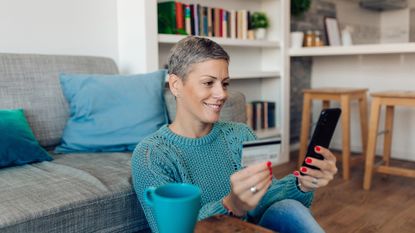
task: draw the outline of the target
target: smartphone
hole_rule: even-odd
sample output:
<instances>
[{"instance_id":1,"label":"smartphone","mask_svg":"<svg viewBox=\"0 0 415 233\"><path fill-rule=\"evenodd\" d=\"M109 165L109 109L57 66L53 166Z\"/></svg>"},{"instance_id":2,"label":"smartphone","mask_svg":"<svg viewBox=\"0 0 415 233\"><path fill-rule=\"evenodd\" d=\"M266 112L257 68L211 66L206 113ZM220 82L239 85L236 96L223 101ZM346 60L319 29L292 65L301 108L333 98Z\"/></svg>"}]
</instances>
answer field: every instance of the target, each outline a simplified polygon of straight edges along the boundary
<instances>
[{"instance_id":1,"label":"smartphone","mask_svg":"<svg viewBox=\"0 0 415 233\"><path fill-rule=\"evenodd\" d=\"M329 108L327 109L323 109L321 112L315 128L311 139L308 146L307 153L304 158L310 157L322 160L325 158L321 155L316 153L314 149L315 146L321 146L325 148L328 148L336 127L338 121L341 114L341 109L337 108ZM304 159L302 166L308 167L314 169L318 169L317 167L307 164Z\"/></svg>"}]
</instances>

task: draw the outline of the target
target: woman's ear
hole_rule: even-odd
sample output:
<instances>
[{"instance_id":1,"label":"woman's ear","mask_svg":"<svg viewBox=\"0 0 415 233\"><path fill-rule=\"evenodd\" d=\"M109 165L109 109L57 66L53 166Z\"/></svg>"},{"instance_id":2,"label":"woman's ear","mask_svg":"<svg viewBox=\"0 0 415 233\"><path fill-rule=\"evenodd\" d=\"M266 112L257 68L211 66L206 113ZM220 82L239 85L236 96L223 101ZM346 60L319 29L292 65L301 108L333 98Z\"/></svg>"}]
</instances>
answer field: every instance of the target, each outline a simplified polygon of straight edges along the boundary
<instances>
[{"instance_id":1,"label":"woman's ear","mask_svg":"<svg viewBox=\"0 0 415 233\"><path fill-rule=\"evenodd\" d=\"M169 81L169 87L171 92L176 98L179 97L180 93L181 85L182 87L182 82L181 78L174 74L171 74L170 73L168 83Z\"/></svg>"}]
</instances>

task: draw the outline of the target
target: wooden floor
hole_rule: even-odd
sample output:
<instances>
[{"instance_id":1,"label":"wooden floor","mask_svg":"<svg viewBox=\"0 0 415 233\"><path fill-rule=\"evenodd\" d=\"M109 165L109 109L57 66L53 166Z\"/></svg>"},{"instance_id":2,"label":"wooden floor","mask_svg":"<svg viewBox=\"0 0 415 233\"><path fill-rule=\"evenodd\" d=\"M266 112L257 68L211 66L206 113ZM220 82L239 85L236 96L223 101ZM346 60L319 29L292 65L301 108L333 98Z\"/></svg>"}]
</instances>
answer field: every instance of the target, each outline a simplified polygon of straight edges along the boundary
<instances>
[{"instance_id":1,"label":"wooden floor","mask_svg":"<svg viewBox=\"0 0 415 233\"><path fill-rule=\"evenodd\" d=\"M316 191L312 207L313 214L322 227L329 233L349 233L356 232L369 233L373 232L386 233L392 232L394 233L415 232L415 179L392 176L387 176L380 174L375 174L372 183L372 187L370 191L364 191L362 187L363 179L363 164L358 165L351 170L351 181L343 181L341 177L341 163L338 163L339 172L334 180L327 186ZM294 152L290 163L274 167L274 174L278 179L295 170L297 158L296 156L298 152ZM415 168L415 163L410 163L397 161L393 163L402 165L403 163L406 167Z\"/></svg>"}]
</instances>

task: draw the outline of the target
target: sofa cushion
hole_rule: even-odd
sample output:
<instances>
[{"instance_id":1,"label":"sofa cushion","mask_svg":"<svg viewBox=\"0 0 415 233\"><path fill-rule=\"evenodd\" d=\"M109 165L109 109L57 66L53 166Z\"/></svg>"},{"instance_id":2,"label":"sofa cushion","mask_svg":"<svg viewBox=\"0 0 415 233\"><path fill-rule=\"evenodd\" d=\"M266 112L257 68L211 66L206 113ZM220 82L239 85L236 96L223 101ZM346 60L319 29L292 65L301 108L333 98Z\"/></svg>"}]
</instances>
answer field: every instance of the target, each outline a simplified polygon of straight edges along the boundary
<instances>
[{"instance_id":1,"label":"sofa cushion","mask_svg":"<svg viewBox=\"0 0 415 233\"><path fill-rule=\"evenodd\" d=\"M111 151L133 151L139 141L150 134L156 131L163 125L167 123L167 115L164 102L163 94L164 82L166 74L165 70L160 70L155 72L138 75L82 75L62 74L60 77L63 92L69 103L70 109L70 118L65 127L62 139L62 143L57 147L55 151L64 153L78 151L88 151L92 152Z\"/></svg>"},{"instance_id":2,"label":"sofa cushion","mask_svg":"<svg viewBox=\"0 0 415 233\"><path fill-rule=\"evenodd\" d=\"M24 108L26 116L36 138L42 146L54 146L58 144L62 135L63 130L69 115L68 106L65 99L62 94L59 82L59 74L63 72L67 73L114 74L118 73L118 69L113 60L108 58L80 56L47 55L27 54L8 54L0 53L0 109L9 109Z\"/></svg>"},{"instance_id":3,"label":"sofa cushion","mask_svg":"<svg viewBox=\"0 0 415 233\"><path fill-rule=\"evenodd\" d=\"M14 110L0 110L0 168L3 167L18 165L23 165L29 163L53 160L48 154L39 144L36 140L29 126L22 109L16 109Z\"/></svg>"},{"instance_id":4,"label":"sofa cushion","mask_svg":"<svg viewBox=\"0 0 415 233\"><path fill-rule=\"evenodd\" d=\"M131 184L130 163L131 153L97 153L79 154L62 154L58 155L52 154L54 160L47 163L39 163L23 166L0 169L0 228L2 233L37 232L47 233L56 232L135 232L148 228L145 218Z\"/></svg>"}]
</instances>

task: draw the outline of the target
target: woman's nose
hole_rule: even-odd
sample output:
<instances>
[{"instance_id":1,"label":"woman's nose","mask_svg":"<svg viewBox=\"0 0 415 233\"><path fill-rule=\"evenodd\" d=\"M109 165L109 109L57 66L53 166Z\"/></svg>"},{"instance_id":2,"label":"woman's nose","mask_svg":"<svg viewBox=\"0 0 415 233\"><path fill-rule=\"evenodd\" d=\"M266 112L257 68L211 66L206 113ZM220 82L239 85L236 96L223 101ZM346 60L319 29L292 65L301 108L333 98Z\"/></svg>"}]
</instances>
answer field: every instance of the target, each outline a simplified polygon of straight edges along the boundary
<instances>
[{"instance_id":1,"label":"woman's nose","mask_svg":"<svg viewBox=\"0 0 415 233\"><path fill-rule=\"evenodd\" d=\"M214 89L214 94L213 96L218 99L226 99L228 94L226 88L223 84L219 84L221 85L217 85Z\"/></svg>"}]
</instances>

